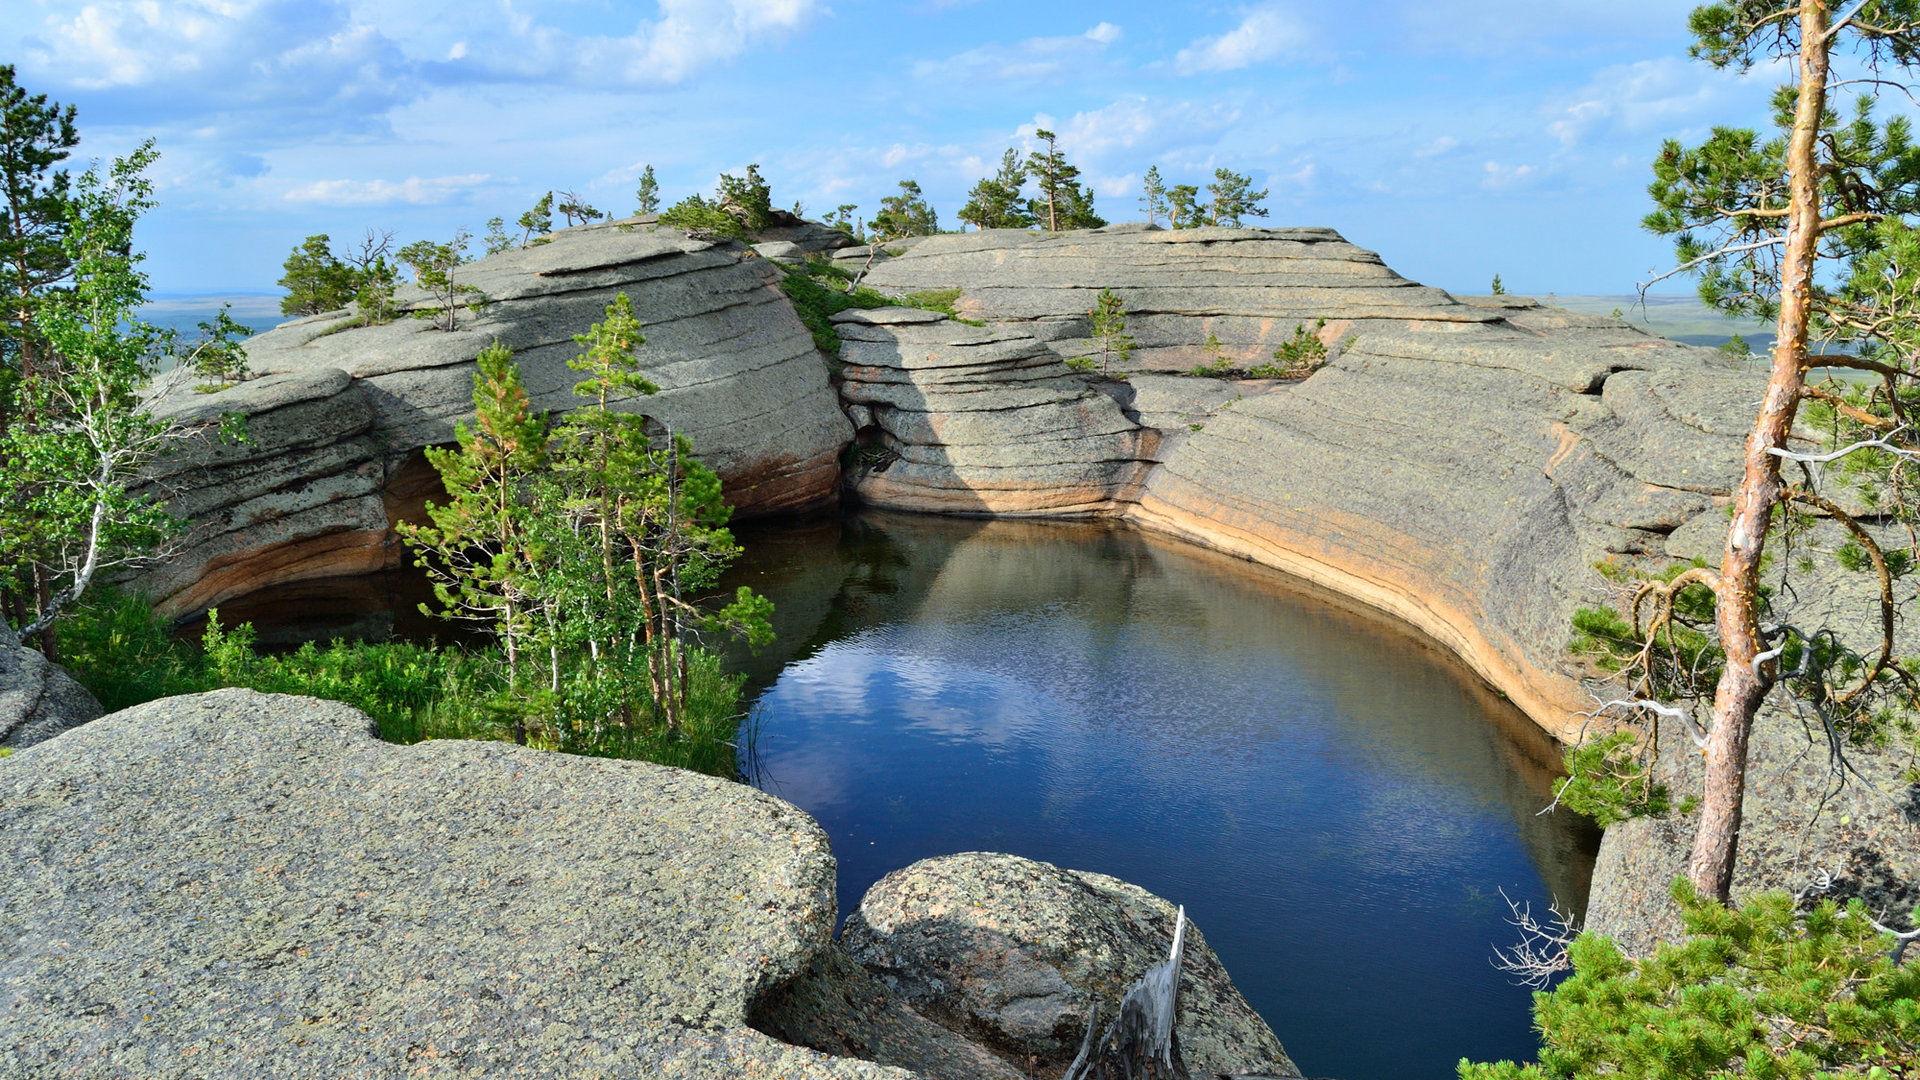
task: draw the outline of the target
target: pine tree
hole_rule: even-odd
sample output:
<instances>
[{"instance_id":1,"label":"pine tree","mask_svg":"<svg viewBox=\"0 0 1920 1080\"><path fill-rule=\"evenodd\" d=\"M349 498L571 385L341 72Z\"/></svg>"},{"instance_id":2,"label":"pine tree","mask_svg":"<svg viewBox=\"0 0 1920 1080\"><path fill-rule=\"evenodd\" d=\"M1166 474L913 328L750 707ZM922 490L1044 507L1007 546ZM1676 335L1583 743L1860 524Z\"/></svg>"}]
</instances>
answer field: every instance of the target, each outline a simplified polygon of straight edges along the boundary
<instances>
[{"instance_id":1,"label":"pine tree","mask_svg":"<svg viewBox=\"0 0 1920 1080\"><path fill-rule=\"evenodd\" d=\"M1030 203L1034 218L1049 232L1058 232L1064 227L1063 212L1067 187L1076 183L1079 170L1067 162L1064 155L1057 149L1057 136L1051 131L1039 128L1034 135L1046 143L1046 152L1036 152L1028 156L1027 170L1039 188L1039 196Z\"/></svg>"},{"instance_id":2,"label":"pine tree","mask_svg":"<svg viewBox=\"0 0 1920 1080\"><path fill-rule=\"evenodd\" d=\"M636 196L638 206L637 214L642 215L656 214L660 208L659 187L652 164L646 164L639 179Z\"/></svg>"},{"instance_id":3,"label":"pine tree","mask_svg":"<svg viewBox=\"0 0 1920 1080\"><path fill-rule=\"evenodd\" d=\"M1214 181L1206 187L1210 195L1210 223L1217 226L1240 227L1243 217L1267 217L1269 212L1259 204L1269 195L1267 190L1251 191L1251 178L1224 168L1216 168Z\"/></svg>"},{"instance_id":4,"label":"pine tree","mask_svg":"<svg viewBox=\"0 0 1920 1080\"><path fill-rule=\"evenodd\" d=\"M71 274L71 264L62 244L69 222L70 176L58 166L78 143L75 106L49 102L46 94L32 95L17 84L13 65L0 65L0 188L0 299L4 299L5 313L0 319L0 434L18 408L12 397L21 379L32 378L45 359L43 346L33 316L52 288Z\"/></svg>"},{"instance_id":5,"label":"pine tree","mask_svg":"<svg viewBox=\"0 0 1920 1080\"><path fill-rule=\"evenodd\" d=\"M544 236L552 232L552 215L554 200L554 192L550 190L527 211L518 217L517 224L524 230L520 246L524 249L531 244L536 236Z\"/></svg>"},{"instance_id":6,"label":"pine tree","mask_svg":"<svg viewBox=\"0 0 1920 1080\"><path fill-rule=\"evenodd\" d=\"M515 243L505 231L503 217L497 215L488 219L486 223L486 231L482 239L485 254L489 256L503 252L514 247Z\"/></svg>"},{"instance_id":7,"label":"pine tree","mask_svg":"<svg viewBox=\"0 0 1920 1080\"><path fill-rule=\"evenodd\" d=\"M396 528L428 574L443 617L477 621L493 629L507 653L510 686L518 682L524 641L537 623L528 583L535 556L530 546L531 482L548 461L549 427L546 415L534 412L509 348L496 340L479 354L474 382L474 421L456 424L457 450L430 446L424 452L449 494L446 504L427 503L428 525L398 524ZM525 728L516 725L516 741L525 742Z\"/></svg>"},{"instance_id":8,"label":"pine tree","mask_svg":"<svg viewBox=\"0 0 1920 1080\"><path fill-rule=\"evenodd\" d=\"M605 213L587 204L584 199L572 190L566 190L559 193L559 202L555 209L567 220L569 227L577 224L585 224L607 217Z\"/></svg>"},{"instance_id":9,"label":"pine tree","mask_svg":"<svg viewBox=\"0 0 1920 1080\"><path fill-rule=\"evenodd\" d=\"M278 283L287 293L281 302L281 313L288 315L312 315L344 308L353 297L355 283L352 269L332 252L328 234L319 234L308 237L292 251L283 264L283 276Z\"/></svg>"},{"instance_id":10,"label":"pine tree","mask_svg":"<svg viewBox=\"0 0 1920 1080\"><path fill-rule=\"evenodd\" d=\"M1147 217L1148 224L1156 224L1160 216L1168 213L1167 191L1156 165L1149 168L1143 179L1140 204Z\"/></svg>"},{"instance_id":11,"label":"pine tree","mask_svg":"<svg viewBox=\"0 0 1920 1080\"><path fill-rule=\"evenodd\" d=\"M1110 290L1103 288L1097 298L1096 307L1089 312L1092 319L1092 339L1099 351L1102 374L1109 373L1111 364L1116 361L1126 363L1137 341L1126 331L1125 312L1121 298Z\"/></svg>"},{"instance_id":12,"label":"pine tree","mask_svg":"<svg viewBox=\"0 0 1920 1080\"><path fill-rule=\"evenodd\" d=\"M899 181L900 190L896 195L883 198L880 211L875 215L872 224L876 236L885 240L938 233L937 213L926 201L918 184L913 180Z\"/></svg>"},{"instance_id":13,"label":"pine tree","mask_svg":"<svg viewBox=\"0 0 1920 1080\"><path fill-rule=\"evenodd\" d=\"M994 176L981 179L969 193L969 201L959 213L960 219L981 229L998 228L1030 228L1034 220L1020 197L1027 175L1017 152L1010 148L1004 152L998 172Z\"/></svg>"},{"instance_id":14,"label":"pine tree","mask_svg":"<svg viewBox=\"0 0 1920 1080\"><path fill-rule=\"evenodd\" d=\"M1206 224L1204 209L1197 204L1198 188L1192 185L1175 185L1167 191L1168 214L1170 227L1174 229L1194 228Z\"/></svg>"}]
</instances>

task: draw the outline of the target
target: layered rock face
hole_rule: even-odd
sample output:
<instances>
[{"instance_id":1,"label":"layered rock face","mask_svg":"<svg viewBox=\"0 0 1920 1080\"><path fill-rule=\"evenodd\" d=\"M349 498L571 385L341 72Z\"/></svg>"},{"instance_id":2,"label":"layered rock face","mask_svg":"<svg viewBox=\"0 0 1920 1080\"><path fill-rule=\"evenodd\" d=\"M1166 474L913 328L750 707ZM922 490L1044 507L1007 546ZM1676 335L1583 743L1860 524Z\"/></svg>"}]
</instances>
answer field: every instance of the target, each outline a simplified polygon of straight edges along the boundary
<instances>
[{"instance_id":1,"label":"layered rock face","mask_svg":"<svg viewBox=\"0 0 1920 1080\"><path fill-rule=\"evenodd\" d=\"M1053 516L1112 513L1136 498L1159 436L1126 416L1112 397L1093 389L1049 350L1022 332L972 327L933 312L903 308L847 311L833 317L842 345L841 395L863 431L877 428L880 458L867 462L848 479L861 499L889 508L944 513Z\"/></svg>"},{"instance_id":2,"label":"layered rock face","mask_svg":"<svg viewBox=\"0 0 1920 1080\"><path fill-rule=\"evenodd\" d=\"M512 346L536 408L563 412L578 404L568 363L581 349L572 339L600 319L616 293L627 292L646 328L638 359L661 393L628 406L689 437L697 454L721 474L729 500L746 516L826 506L838 496L838 454L852 436L811 338L777 287L778 270L739 245L705 241L643 223L619 222L560 231L546 243L488 257L457 269L456 281L477 287L489 301L479 313L461 309L451 333L414 317L368 327L344 311L286 323L245 343L256 379L217 394L196 394L190 374L178 371L158 383L155 414L190 421L205 432L224 410L252 416L253 442L237 448L207 436L161 464L156 477L180 513L204 524L144 586L168 614L186 614L267 584L357 573L398 561L387 524L422 499L434 480L414 453L420 447L452 442L454 422L471 414L473 359L493 340ZM404 310L426 311L432 298L408 286L397 297Z\"/></svg>"},{"instance_id":3,"label":"layered rock face","mask_svg":"<svg viewBox=\"0 0 1920 1080\"><path fill-rule=\"evenodd\" d=\"M930 420L882 428L908 468L899 483L869 470L854 489L877 505L940 509L961 505L1000 475L948 450L942 425L1041 476L1035 462L1064 448L1131 447L1137 460L1156 462L1143 483L1109 482L1110 502L1131 520L1270 564L1392 612L1448 646L1557 736L1572 737L1590 703L1563 651L1574 609L1602 598L1596 560L1663 551L1667 534L1712 509L1729 492L1745 427L1738 408L1761 382L1710 352L1657 339L1617 319L1581 316L1510 297L1464 301L1398 277L1375 256L1325 229L1202 229L1171 232L1127 226L1054 236L1016 231L929 237L874 265L867 282L889 292L961 288L957 310L988 325L970 333L948 322L843 334L849 400L863 403L871 380ZM1101 416L1044 424L1038 441L1020 427L1024 414L951 404L1025 391L1047 352L1062 358L1090 353L1088 310L1102 287L1119 293L1140 346L1126 365L1127 384L1099 383L1138 431L1130 438ZM1331 363L1303 382L1177 376L1208 358L1200 346L1213 333L1227 362L1253 368L1299 329L1317 330ZM944 395L921 391L948 370L958 371ZM935 375L905 375L909 358ZM931 500L926 489L959 492Z\"/></svg>"},{"instance_id":4,"label":"layered rock face","mask_svg":"<svg viewBox=\"0 0 1920 1080\"><path fill-rule=\"evenodd\" d=\"M1152 231L1129 226L1061 235L1014 232L927 237L876 261L866 283L893 293L961 288L956 307L1014 361L1005 377L970 370L974 386L1020 387L1041 346L1063 359L1091 353L1089 310L1102 287L1120 294L1140 347L1122 368L1129 382L1099 384L1138 426L1158 433L1135 444L1157 464L1140 487L1112 487L1126 520L1274 566L1394 614L1448 647L1555 736L1574 741L1597 701L1566 649L1577 608L1611 600L1595 564L1665 557L1718 559L1727 503L1765 373L1647 334L1619 319L1579 315L1515 297L1456 297L1400 279L1375 256L1322 229ZM1750 819L1735 892L1832 882L1832 889L1902 912L1920 897L1920 871L1903 852L1920 851L1920 793L1893 760L1857 755L1876 793L1857 780L1817 817L1809 811L1836 782L1825 753L1800 721L1770 713L1756 733ZM1677 927L1665 889L1684 861L1686 822L1633 822L1610 831L1597 873L1589 920L1640 950ZM1330 361L1304 381L1193 378L1210 332L1228 363L1252 369L1298 330L1315 333ZM918 487L966 488L985 472L956 463L941 480L919 475L941 460L938 438L888 430ZM1661 767L1676 793L1698 790L1696 756L1672 747ZM863 478L856 490L879 505L929 505ZM1014 445L1018 428L970 426L969 442Z\"/></svg>"},{"instance_id":5,"label":"layered rock face","mask_svg":"<svg viewBox=\"0 0 1920 1080\"><path fill-rule=\"evenodd\" d=\"M159 701L108 717L0 761L0 823L9 869L0 882L0 1072L10 1077L197 1078L442 1075L481 1077L911 1077L910 1073L785 1045L747 1026L752 1001L804 970L828 942L835 913L833 862L824 832L797 809L742 785L639 762L577 758L489 742L381 743L358 711L318 700L224 691Z\"/></svg>"}]
</instances>

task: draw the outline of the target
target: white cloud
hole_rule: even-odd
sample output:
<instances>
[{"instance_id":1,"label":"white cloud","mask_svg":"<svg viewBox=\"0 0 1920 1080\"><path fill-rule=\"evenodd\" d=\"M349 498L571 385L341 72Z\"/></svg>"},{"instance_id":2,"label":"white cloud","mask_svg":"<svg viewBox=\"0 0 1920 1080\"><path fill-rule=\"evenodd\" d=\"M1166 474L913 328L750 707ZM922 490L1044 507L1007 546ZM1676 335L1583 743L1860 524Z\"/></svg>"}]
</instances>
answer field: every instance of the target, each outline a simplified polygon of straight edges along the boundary
<instances>
[{"instance_id":1,"label":"white cloud","mask_svg":"<svg viewBox=\"0 0 1920 1080\"><path fill-rule=\"evenodd\" d=\"M1417 158L1430 158L1444 154L1460 146L1459 140L1452 136L1442 136L1414 151L1413 156Z\"/></svg>"},{"instance_id":2,"label":"white cloud","mask_svg":"<svg viewBox=\"0 0 1920 1080\"><path fill-rule=\"evenodd\" d=\"M283 197L289 202L341 206L386 205L431 205L447 203L493 179L487 173L432 178L410 177L398 183L382 179L367 181L340 179L315 181L289 189Z\"/></svg>"},{"instance_id":3,"label":"white cloud","mask_svg":"<svg viewBox=\"0 0 1920 1080\"><path fill-rule=\"evenodd\" d=\"M1174 67L1182 74L1234 71L1303 47L1309 39L1304 24L1275 6L1265 6L1248 13L1238 27L1222 35L1197 39L1175 56Z\"/></svg>"},{"instance_id":4,"label":"white cloud","mask_svg":"<svg viewBox=\"0 0 1920 1080\"><path fill-rule=\"evenodd\" d=\"M1726 115L1734 97L1747 94L1736 77L1678 57L1663 57L1599 69L1585 87L1553 105L1547 129L1563 146L1574 146L1597 130L1617 129L1630 133L1669 131Z\"/></svg>"},{"instance_id":5,"label":"white cloud","mask_svg":"<svg viewBox=\"0 0 1920 1080\"><path fill-rule=\"evenodd\" d=\"M1082 34L1030 38L1010 44L992 44L968 50L938 61L922 61L914 65L913 72L917 78L933 81L974 82L978 81L1011 82L1057 81L1071 75L1085 74L1085 65L1122 37L1121 27L1102 21Z\"/></svg>"}]
</instances>

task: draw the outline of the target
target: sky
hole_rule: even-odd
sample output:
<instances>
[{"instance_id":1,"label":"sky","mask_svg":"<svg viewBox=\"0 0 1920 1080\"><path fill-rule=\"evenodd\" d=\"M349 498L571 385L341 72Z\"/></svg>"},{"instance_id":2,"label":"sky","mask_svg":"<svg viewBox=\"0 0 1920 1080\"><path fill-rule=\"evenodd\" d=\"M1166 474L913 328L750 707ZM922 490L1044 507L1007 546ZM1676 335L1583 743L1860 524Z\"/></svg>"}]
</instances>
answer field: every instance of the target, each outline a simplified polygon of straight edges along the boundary
<instances>
[{"instance_id":1,"label":"sky","mask_svg":"<svg viewBox=\"0 0 1920 1080\"><path fill-rule=\"evenodd\" d=\"M151 136L163 155L154 172L161 202L139 233L157 295L272 292L287 252L314 232L347 242L376 227L408 242L515 217L548 189L574 189L600 209L631 214L638 173L652 163L667 202L713 187L717 174L757 162L782 207L799 201L811 216L854 202L868 215L902 178L917 180L948 228L974 181L1048 127L1091 183L1108 220L1139 220L1139 178L1152 165L1171 183L1203 184L1224 166L1268 189L1266 226L1324 225L1377 252L1403 276L1459 292L1484 292L1497 272L1512 293L1622 294L1667 267L1671 245L1640 230L1650 163L1664 138L1700 141L1714 124L1761 124L1773 75L1718 72L1686 57L1688 0L1269 0L1242 4L1053 0L408 0L5 0L0 53L27 89L79 107L83 158L119 155Z\"/></svg>"}]
</instances>

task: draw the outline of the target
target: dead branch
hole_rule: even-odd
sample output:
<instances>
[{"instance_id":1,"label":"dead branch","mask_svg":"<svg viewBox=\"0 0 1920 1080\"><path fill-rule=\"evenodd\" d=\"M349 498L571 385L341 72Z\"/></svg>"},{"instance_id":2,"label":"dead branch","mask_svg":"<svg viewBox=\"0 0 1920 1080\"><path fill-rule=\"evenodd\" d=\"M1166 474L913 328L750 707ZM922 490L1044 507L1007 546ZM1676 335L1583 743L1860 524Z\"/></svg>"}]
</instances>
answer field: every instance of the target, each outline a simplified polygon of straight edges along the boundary
<instances>
[{"instance_id":1,"label":"dead branch","mask_svg":"<svg viewBox=\"0 0 1920 1080\"><path fill-rule=\"evenodd\" d=\"M1516 977L1516 984L1544 990L1555 974L1572 968L1567 950L1579 933L1572 915L1554 903L1549 904L1550 917L1544 923L1533 917L1530 904L1517 903L1501 889L1500 894L1510 908L1508 923L1520 931L1521 940L1509 949L1493 947L1494 957L1490 962L1499 970Z\"/></svg>"}]
</instances>

